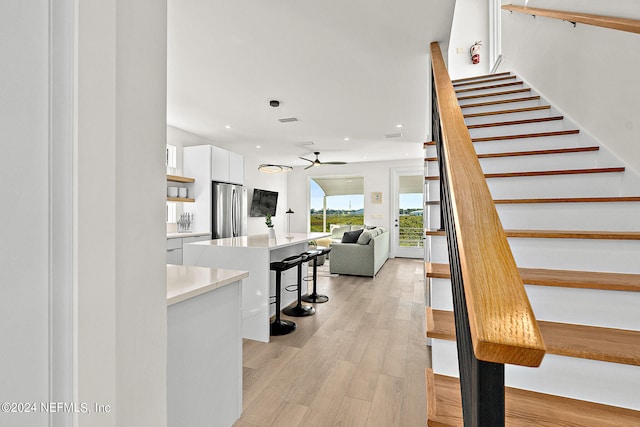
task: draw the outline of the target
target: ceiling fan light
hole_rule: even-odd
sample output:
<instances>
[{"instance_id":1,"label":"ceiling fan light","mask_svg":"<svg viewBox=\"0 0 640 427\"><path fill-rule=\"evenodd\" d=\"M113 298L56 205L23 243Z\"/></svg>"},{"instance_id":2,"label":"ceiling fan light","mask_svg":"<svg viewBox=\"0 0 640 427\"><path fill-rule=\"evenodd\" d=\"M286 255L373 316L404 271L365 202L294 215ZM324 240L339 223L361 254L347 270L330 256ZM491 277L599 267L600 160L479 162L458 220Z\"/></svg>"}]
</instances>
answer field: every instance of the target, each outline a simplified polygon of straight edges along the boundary
<instances>
[{"instance_id":1,"label":"ceiling fan light","mask_svg":"<svg viewBox=\"0 0 640 427\"><path fill-rule=\"evenodd\" d=\"M290 166L286 165L264 164L261 164L257 167L259 171L265 173L273 173L288 172L294 169Z\"/></svg>"}]
</instances>

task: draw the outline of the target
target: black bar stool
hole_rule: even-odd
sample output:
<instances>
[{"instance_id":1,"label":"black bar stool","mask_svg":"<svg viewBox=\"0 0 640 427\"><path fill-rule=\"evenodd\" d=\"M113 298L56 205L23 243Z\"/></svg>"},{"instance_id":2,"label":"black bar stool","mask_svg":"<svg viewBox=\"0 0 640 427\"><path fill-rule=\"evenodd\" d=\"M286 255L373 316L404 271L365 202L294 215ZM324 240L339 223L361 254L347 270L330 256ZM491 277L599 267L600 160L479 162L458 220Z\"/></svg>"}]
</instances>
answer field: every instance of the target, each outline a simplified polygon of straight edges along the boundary
<instances>
[{"instance_id":1,"label":"black bar stool","mask_svg":"<svg viewBox=\"0 0 640 427\"><path fill-rule=\"evenodd\" d=\"M308 316L315 314L315 308L311 306L302 305L302 263L309 260L308 253L303 253L297 256L302 257L302 261L297 264L298 269L297 272L297 305L288 307L282 310L283 313L289 316L297 317L301 317Z\"/></svg>"},{"instance_id":2,"label":"black bar stool","mask_svg":"<svg viewBox=\"0 0 640 427\"><path fill-rule=\"evenodd\" d=\"M319 246L315 250L311 250L307 252L309 259L313 259L313 292L309 294L306 294L300 298L305 302L314 303L324 303L328 301L329 297L325 295L317 294L317 257L324 255L328 255L332 248L330 248Z\"/></svg>"},{"instance_id":3,"label":"black bar stool","mask_svg":"<svg viewBox=\"0 0 640 427\"><path fill-rule=\"evenodd\" d=\"M306 257L301 254L286 258L281 261L271 262L270 265L270 270L275 271L276 275L276 289L275 302L276 306L275 319L270 325L270 336L276 336L285 335L292 332L296 329L296 325L293 321L283 320L280 317L281 295L281 278L282 272L297 266L300 270L302 264Z\"/></svg>"}]
</instances>

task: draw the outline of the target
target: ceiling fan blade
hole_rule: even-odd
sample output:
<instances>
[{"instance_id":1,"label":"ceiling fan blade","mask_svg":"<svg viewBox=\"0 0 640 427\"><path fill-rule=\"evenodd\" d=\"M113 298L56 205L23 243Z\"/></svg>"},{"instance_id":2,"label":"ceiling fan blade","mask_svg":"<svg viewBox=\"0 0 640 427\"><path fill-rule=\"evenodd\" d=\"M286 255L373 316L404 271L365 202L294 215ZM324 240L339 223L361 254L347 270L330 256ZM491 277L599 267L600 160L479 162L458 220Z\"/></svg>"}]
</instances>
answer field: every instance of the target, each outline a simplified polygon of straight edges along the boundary
<instances>
[{"instance_id":1,"label":"ceiling fan blade","mask_svg":"<svg viewBox=\"0 0 640 427\"><path fill-rule=\"evenodd\" d=\"M334 162L322 162L322 164L331 165L343 165L348 163L346 162L336 161Z\"/></svg>"},{"instance_id":2,"label":"ceiling fan blade","mask_svg":"<svg viewBox=\"0 0 640 427\"><path fill-rule=\"evenodd\" d=\"M313 161L302 157L298 157L301 159L309 162L313 164L315 162Z\"/></svg>"},{"instance_id":3,"label":"ceiling fan blade","mask_svg":"<svg viewBox=\"0 0 640 427\"><path fill-rule=\"evenodd\" d=\"M308 166L303 169L306 170L316 165L314 164L316 163L311 162L313 163Z\"/></svg>"}]
</instances>

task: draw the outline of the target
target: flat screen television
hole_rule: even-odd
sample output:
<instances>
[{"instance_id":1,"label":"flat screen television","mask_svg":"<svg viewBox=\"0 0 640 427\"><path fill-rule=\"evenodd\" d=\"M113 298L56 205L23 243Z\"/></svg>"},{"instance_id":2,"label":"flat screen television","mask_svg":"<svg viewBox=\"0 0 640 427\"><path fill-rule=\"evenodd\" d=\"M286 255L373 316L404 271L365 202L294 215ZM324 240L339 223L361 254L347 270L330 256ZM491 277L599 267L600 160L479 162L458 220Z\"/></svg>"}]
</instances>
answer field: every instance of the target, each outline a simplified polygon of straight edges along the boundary
<instances>
[{"instance_id":1,"label":"flat screen television","mask_svg":"<svg viewBox=\"0 0 640 427\"><path fill-rule=\"evenodd\" d=\"M278 193L273 191L264 190L255 188L253 191L253 195L250 210L250 217L264 217L268 215L275 216L277 203Z\"/></svg>"}]
</instances>

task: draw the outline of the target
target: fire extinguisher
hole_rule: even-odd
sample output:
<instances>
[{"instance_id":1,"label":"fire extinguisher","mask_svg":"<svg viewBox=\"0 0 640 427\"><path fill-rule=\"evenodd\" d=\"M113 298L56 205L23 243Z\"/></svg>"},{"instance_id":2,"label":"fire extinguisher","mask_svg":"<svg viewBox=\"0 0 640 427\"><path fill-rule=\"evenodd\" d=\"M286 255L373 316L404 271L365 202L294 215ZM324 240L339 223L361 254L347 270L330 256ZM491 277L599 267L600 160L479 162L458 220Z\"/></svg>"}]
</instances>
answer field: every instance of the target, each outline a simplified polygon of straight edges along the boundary
<instances>
[{"instance_id":1,"label":"fire extinguisher","mask_svg":"<svg viewBox=\"0 0 640 427\"><path fill-rule=\"evenodd\" d=\"M480 60L480 57L479 52L481 45L482 47L481 41L476 41L470 48L469 53L471 58L472 64L479 64Z\"/></svg>"}]
</instances>

